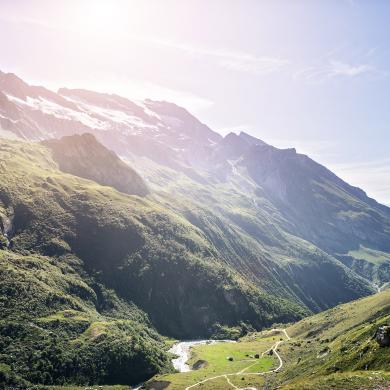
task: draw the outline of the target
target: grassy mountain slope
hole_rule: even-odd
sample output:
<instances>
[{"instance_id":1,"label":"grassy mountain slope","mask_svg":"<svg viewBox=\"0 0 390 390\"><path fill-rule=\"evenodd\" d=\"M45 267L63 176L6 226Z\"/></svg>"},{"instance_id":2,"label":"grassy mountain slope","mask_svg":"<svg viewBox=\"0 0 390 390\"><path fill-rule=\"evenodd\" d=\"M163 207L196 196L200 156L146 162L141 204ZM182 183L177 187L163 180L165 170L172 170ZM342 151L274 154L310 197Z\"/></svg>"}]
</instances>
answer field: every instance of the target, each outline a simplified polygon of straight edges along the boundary
<instances>
[{"instance_id":1,"label":"grassy mountain slope","mask_svg":"<svg viewBox=\"0 0 390 390\"><path fill-rule=\"evenodd\" d=\"M202 184L186 176L144 160L131 161L147 180L152 190L154 198L201 230L216 249L219 255L225 262L239 271L241 275L266 291L281 297L286 297L313 311L323 310L344 301L352 300L373 291L368 282L361 278L332 256L310 243L289 233L290 223L268 198L259 194L257 185L239 168L229 180L216 181L214 176L204 174L204 181L208 184ZM330 291L328 287L331 282L333 287Z\"/></svg>"},{"instance_id":2,"label":"grassy mountain slope","mask_svg":"<svg viewBox=\"0 0 390 390\"><path fill-rule=\"evenodd\" d=\"M337 389L344 390L384 390L390 388L390 327L388 326L390 317L390 291L386 291L336 307L305 319L289 326L285 329L281 326L271 329L251 333L239 339L237 343L227 344L207 344L193 347L189 363L195 367L191 372L173 373L156 376L146 384L145 389L181 389L193 386L208 390L219 390L233 387L231 383L241 389L246 388L256 389L323 390ZM381 346L377 340L378 330L385 325L387 338L382 338ZM273 353L268 351L273 347ZM158 384L165 384L160 388Z\"/></svg>"},{"instance_id":3,"label":"grassy mountain slope","mask_svg":"<svg viewBox=\"0 0 390 390\"><path fill-rule=\"evenodd\" d=\"M361 244L358 249L351 250L346 254L337 256L337 258L350 268L352 269L358 274L373 281L378 290L385 289L390 279L390 253L364 247Z\"/></svg>"},{"instance_id":4,"label":"grassy mountain slope","mask_svg":"<svg viewBox=\"0 0 390 390\"><path fill-rule=\"evenodd\" d=\"M283 388L290 389L321 389L336 388L355 389L388 388L390 384L390 377L381 373L390 371L389 347L380 347L378 343L373 337L380 326L389 324L390 318L390 291L386 291L339 306L303 320L291 326L287 330L293 339L290 343L281 347L282 355L287 361L285 368L278 379L279 382L288 382Z\"/></svg>"},{"instance_id":5,"label":"grassy mountain slope","mask_svg":"<svg viewBox=\"0 0 390 390\"><path fill-rule=\"evenodd\" d=\"M161 338L152 328L146 315L133 305L119 299L114 292L95 282L83 272L81 262L73 256L65 256L56 259L34 255L23 255L2 250L0 254L0 351L0 383L10 386L29 387L35 383L48 385L70 383L80 384L97 383L135 383L145 379L158 372L169 371L171 366Z\"/></svg>"},{"instance_id":6,"label":"grassy mountain slope","mask_svg":"<svg viewBox=\"0 0 390 390\"><path fill-rule=\"evenodd\" d=\"M72 253L80 258L89 274L116 291L123 298L134 302L149 314L152 321L161 332L179 337L211 334L215 323L233 326L243 321L259 327L277 320L295 318L303 312L293 304L271 296L243 279L234 269L221 262L215 249L201 232L182 218L173 214L151 199L125 195L116 190L60 172L44 146L17 142L1 142L0 149L2 165L0 185L0 197L3 215L12 220L12 231L8 236L11 250L23 253L30 252L56 257Z\"/></svg>"}]
</instances>

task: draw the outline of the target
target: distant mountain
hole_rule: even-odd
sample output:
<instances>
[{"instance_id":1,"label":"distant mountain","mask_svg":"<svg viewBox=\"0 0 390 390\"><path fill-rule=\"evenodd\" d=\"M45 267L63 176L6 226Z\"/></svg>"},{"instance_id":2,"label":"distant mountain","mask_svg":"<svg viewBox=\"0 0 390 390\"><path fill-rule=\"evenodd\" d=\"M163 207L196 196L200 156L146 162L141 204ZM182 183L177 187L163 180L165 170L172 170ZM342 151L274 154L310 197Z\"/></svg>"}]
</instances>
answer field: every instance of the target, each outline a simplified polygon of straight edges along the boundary
<instances>
[{"instance_id":1,"label":"distant mountain","mask_svg":"<svg viewBox=\"0 0 390 390\"><path fill-rule=\"evenodd\" d=\"M120 160L114 152L110 151L97 141L95 137L91 134L86 133L82 135L65 136L59 140L49 140L41 142L52 151L54 160L58 163L61 171L92 180L102 185L110 186L125 194L145 196L148 192L147 186L139 175L127 164Z\"/></svg>"},{"instance_id":2,"label":"distant mountain","mask_svg":"<svg viewBox=\"0 0 390 390\"><path fill-rule=\"evenodd\" d=\"M389 252L390 248L389 236L390 232L390 208L379 204L368 196L360 189L349 185L327 169L304 155L296 153L295 149L280 150L270 146L259 145L249 150L239 163L247 169L249 175L274 202L293 226L292 232L312 242L326 251L332 253L344 253L351 248L359 247L359 244Z\"/></svg>"},{"instance_id":3,"label":"distant mountain","mask_svg":"<svg viewBox=\"0 0 390 390\"><path fill-rule=\"evenodd\" d=\"M211 145L222 139L220 135L201 123L184 109L171 103L148 100L135 103L120 96L75 89L71 90L63 88L56 93L41 87L30 86L13 74L0 72L0 123L2 128L12 132L22 138L32 140L43 140L49 138L60 138L65 135L92 133L110 149L115 151L120 155L128 156L131 152L137 155L144 155L166 165L183 168L195 162L201 163Z\"/></svg>"}]
</instances>

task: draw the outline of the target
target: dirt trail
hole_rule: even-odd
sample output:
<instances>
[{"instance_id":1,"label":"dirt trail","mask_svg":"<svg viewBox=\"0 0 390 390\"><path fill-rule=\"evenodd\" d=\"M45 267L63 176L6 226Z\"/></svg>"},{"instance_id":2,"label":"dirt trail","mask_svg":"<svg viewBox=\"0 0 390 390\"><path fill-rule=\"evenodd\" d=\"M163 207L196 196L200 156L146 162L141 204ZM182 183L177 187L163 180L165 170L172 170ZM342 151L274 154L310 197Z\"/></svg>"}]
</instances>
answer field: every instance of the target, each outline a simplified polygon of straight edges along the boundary
<instances>
[{"instance_id":1,"label":"dirt trail","mask_svg":"<svg viewBox=\"0 0 390 390\"><path fill-rule=\"evenodd\" d=\"M260 376L265 375L271 373L278 372L283 366L283 361L281 357L277 351L277 349L282 343L291 339L286 330L287 329L283 329L275 328L270 330L273 331L284 333L286 340L282 340L278 341L269 349L263 352L261 356L262 357L267 353L272 350L275 355L279 360L279 364L277 368L265 372L253 373L247 373L244 375L255 375ZM199 382L185 388L185 390L189 390L209 381L221 378L225 378L227 382L233 389L238 390L257 390L256 388L250 387L240 388L236 386L230 381L229 377L241 375L247 370L251 367L258 363L252 364L240 371L236 373L226 374L222 374L217 376L211 377Z\"/></svg>"}]
</instances>

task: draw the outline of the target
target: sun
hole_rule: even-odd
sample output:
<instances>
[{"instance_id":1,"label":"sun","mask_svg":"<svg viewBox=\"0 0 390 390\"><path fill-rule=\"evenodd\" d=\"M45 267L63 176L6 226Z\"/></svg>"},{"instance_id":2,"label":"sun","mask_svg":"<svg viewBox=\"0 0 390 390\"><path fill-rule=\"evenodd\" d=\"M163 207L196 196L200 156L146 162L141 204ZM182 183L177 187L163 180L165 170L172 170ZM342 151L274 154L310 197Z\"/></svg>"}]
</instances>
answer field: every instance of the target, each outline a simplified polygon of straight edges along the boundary
<instances>
[{"instance_id":1,"label":"sun","mask_svg":"<svg viewBox=\"0 0 390 390\"><path fill-rule=\"evenodd\" d=\"M109 0L85 0L80 2L78 13L79 25L80 30L86 33L95 34L109 34L117 31L118 27L123 19L123 15L120 11L117 1Z\"/></svg>"}]
</instances>

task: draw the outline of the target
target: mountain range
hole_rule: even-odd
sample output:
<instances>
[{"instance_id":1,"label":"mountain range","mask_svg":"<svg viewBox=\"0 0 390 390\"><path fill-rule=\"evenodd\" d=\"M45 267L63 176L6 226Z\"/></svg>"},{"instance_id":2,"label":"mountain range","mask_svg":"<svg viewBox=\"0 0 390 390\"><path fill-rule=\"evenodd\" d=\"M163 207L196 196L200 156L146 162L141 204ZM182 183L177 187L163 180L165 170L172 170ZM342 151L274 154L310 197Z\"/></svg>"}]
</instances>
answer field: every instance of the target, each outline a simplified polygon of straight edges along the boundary
<instances>
[{"instance_id":1,"label":"mountain range","mask_svg":"<svg viewBox=\"0 0 390 390\"><path fill-rule=\"evenodd\" d=\"M244 132L223 137L182 108L172 103L148 100L132 101L120 96L77 89L61 89L57 92L29 85L15 75L0 72L0 246L2 298L0 340L7 353L0 355L0 363L10 367L15 383L35 383L44 371L46 384L111 382L116 377L128 385L171 369L160 334L176 338L229 337L280 322L289 322L386 288L390 280L390 209L367 196L364 191L345 182L323 166L293 149L278 149ZM41 368L34 357L34 347L44 356L54 346L61 352L49 368ZM95 357L104 353L117 358L121 365ZM136 340L120 349L115 340ZM127 372L125 367L138 366L137 373ZM19 357L15 360L7 358L12 353ZM46 367L53 358L46 357Z\"/></svg>"}]
</instances>

